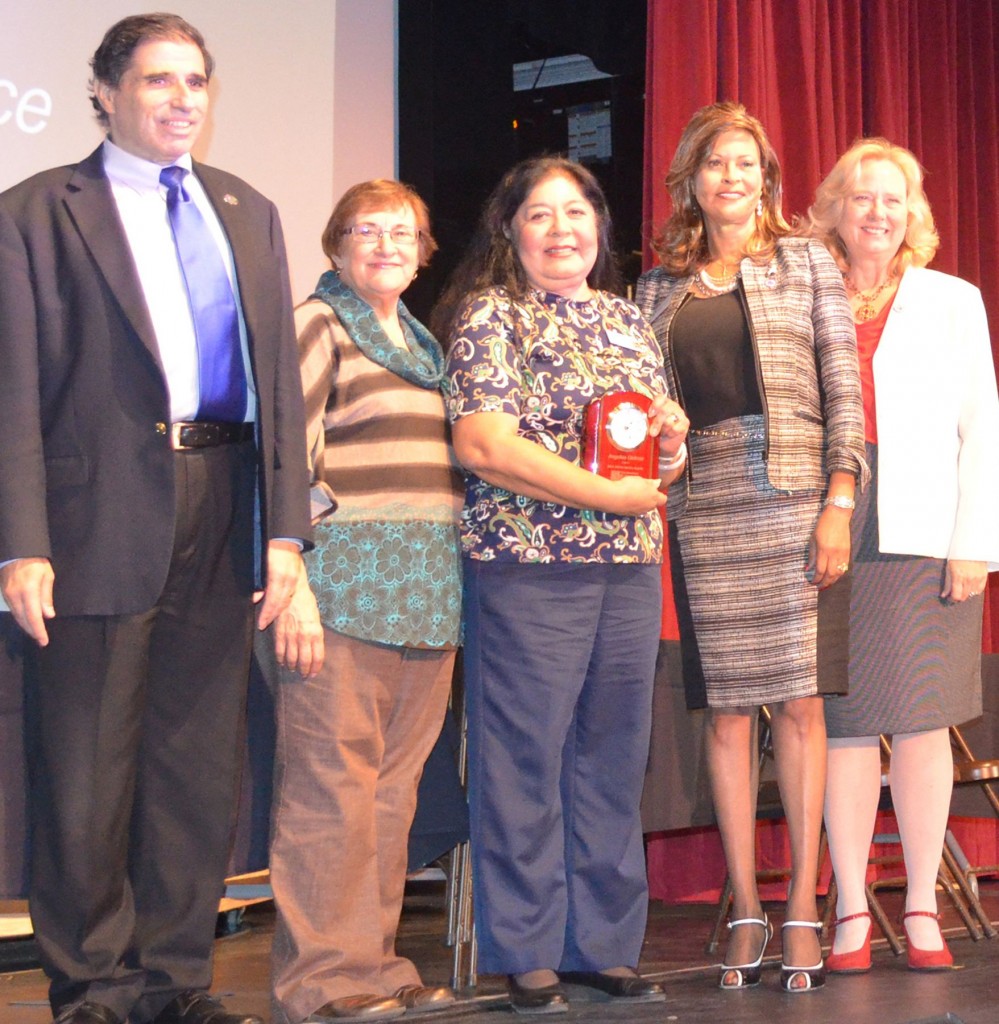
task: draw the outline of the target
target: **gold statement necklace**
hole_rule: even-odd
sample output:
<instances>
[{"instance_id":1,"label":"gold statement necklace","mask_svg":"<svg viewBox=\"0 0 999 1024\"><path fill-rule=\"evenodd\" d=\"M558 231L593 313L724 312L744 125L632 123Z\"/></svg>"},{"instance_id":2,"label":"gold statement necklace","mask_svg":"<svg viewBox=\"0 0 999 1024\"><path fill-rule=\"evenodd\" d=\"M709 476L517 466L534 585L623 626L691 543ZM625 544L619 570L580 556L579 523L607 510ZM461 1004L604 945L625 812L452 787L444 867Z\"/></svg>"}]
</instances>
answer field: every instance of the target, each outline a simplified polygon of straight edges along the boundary
<instances>
[{"instance_id":1,"label":"gold statement necklace","mask_svg":"<svg viewBox=\"0 0 999 1024\"><path fill-rule=\"evenodd\" d=\"M855 312L855 318L857 322L864 323L874 318L877 314L875 303L878 299L897 279L897 275L893 273L887 277L885 281L874 288L864 291L858 289L849 274L844 274L844 282L849 293L857 299L859 304Z\"/></svg>"}]
</instances>

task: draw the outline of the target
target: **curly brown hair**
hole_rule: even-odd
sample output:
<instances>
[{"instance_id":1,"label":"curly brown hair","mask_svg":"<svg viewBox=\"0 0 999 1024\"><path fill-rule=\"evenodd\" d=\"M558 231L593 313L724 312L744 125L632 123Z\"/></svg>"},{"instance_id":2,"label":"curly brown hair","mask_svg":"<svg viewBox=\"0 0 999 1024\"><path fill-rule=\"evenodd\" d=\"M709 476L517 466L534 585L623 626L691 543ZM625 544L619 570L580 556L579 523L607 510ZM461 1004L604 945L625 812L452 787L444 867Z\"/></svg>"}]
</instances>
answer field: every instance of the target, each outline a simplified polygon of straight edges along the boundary
<instances>
[{"instance_id":1,"label":"curly brown hair","mask_svg":"<svg viewBox=\"0 0 999 1024\"><path fill-rule=\"evenodd\" d=\"M695 179L719 135L731 131L745 131L754 139L759 150L763 177L762 212L757 218L754 232L746 248L747 255L762 261L771 259L779 238L789 234L790 228L782 214L782 176L778 158L760 121L746 111L745 107L732 101L723 101L700 108L692 117L684 129L665 180L672 202L672 212L659 234L653 241L653 248L665 270L677 276L688 276L710 259L703 215L695 196Z\"/></svg>"}]
</instances>

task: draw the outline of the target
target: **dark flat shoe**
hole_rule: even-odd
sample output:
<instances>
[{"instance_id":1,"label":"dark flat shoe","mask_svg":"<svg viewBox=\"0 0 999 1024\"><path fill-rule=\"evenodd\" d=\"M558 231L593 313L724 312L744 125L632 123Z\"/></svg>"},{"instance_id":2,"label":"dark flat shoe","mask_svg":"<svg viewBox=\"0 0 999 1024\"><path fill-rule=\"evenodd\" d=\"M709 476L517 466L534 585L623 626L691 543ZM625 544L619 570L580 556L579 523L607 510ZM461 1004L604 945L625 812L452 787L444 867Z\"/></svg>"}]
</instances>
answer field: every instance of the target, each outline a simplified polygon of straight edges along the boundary
<instances>
[{"instance_id":1,"label":"dark flat shoe","mask_svg":"<svg viewBox=\"0 0 999 1024\"><path fill-rule=\"evenodd\" d=\"M568 1001L559 983L533 988L520 986L515 975L508 975L507 980L510 1004L514 1011L521 1014L547 1014L564 1013L568 1011Z\"/></svg>"},{"instance_id":2,"label":"dark flat shoe","mask_svg":"<svg viewBox=\"0 0 999 1024\"><path fill-rule=\"evenodd\" d=\"M64 1007L55 1018L53 1024L122 1024L121 1020L114 1011L102 1004L84 1000Z\"/></svg>"},{"instance_id":3,"label":"dark flat shoe","mask_svg":"<svg viewBox=\"0 0 999 1024\"><path fill-rule=\"evenodd\" d=\"M666 999L665 989L658 983L650 981L636 974L623 976L611 975L597 971L580 971L578 972L559 972L559 977L562 982L595 990L610 999L624 999L634 1002L660 1002Z\"/></svg>"},{"instance_id":4,"label":"dark flat shoe","mask_svg":"<svg viewBox=\"0 0 999 1024\"><path fill-rule=\"evenodd\" d=\"M153 1020L153 1024L264 1024L258 1015L229 1012L221 1002L204 991L189 990L179 994L164 1007Z\"/></svg>"}]
</instances>

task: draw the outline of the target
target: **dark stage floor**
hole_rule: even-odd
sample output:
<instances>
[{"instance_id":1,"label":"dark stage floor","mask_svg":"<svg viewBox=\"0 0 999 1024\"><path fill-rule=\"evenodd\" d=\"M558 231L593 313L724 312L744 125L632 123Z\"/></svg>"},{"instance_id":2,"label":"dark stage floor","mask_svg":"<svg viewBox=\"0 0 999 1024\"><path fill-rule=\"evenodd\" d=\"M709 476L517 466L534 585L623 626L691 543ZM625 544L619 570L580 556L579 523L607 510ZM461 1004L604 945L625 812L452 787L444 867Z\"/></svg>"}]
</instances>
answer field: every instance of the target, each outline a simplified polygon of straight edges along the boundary
<instances>
[{"instance_id":1,"label":"dark stage floor","mask_svg":"<svg viewBox=\"0 0 999 1024\"><path fill-rule=\"evenodd\" d=\"M779 941L772 941L761 987L732 994L717 990L714 960L703 951L713 922L714 908L703 906L668 907L652 904L641 969L666 984L668 1003L631 1007L598 1003L573 1003L569 1014L556 1018L568 1022L678 1022L682 1024L737 1022L748 1024L912 1024L995 1024L999 1019L999 939L971 942L953 911L946 913L944 926L960 969L939 974L916 974L906 970L904 955L896 960L883 940L875 944L874 968L868 975L831 977L824 988L808 995L790 996L778 990ZM267 982L273 911L267 903L246 908L243 932L217 942L215 988L232 1007L269 1016ZM451 952L441 942L445 929L442 883L419 883L408 896L399 943L401 951L417 960L426 983L447 983L451 967ZM0 1023L5 1024L45 1024L51 1019L44 1001L45 983L39 971L0 973ZM477 991L466 995L458 1008L423 1018L434 1024L470 1021L487 1013L486 1021L515 1020L505 1000L502 978L484 976ZM993 921L999 920L999 882L982 885L982 899ZM884 895L890 917L901 909L902 893ZM771 909L771 917L779 927L779 908Z\"/></svg>"}]
</instances>

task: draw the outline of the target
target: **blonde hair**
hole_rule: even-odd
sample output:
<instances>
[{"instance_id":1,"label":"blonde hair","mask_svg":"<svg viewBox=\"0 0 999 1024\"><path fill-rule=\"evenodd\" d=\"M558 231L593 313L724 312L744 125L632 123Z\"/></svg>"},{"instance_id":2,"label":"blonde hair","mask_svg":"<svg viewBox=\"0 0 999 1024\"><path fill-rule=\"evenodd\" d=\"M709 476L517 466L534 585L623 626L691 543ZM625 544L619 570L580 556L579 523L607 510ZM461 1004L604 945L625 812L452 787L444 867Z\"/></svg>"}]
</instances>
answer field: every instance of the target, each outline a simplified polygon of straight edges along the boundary
<instances>
[{"instance_id":1,"label":"blonde hair","mask_svg":"<svg viewBox=\"0 0 999 1024\"><path fill-rule=\"evenodd\" d=\"M865 160L885 160L896 166L904 177L906 185L907 225L904 239L890 265L890 273L902 273L908 266L924 267L932 260L940 244L929 203L923 189L923 170L915 156L907 149L890 143L886 138L860 138L842 155L816 191L815 201L809 208L803 232L822 241L843 271L849 270L849 255L838 231L845 200L852 191Z\"/></svg>"},{"instance_id":2,"label":"blonde hair","mask_svg":"<svg viewBox=\"0 0 999 1024\"><path fill-rule=\"evenodd\" d=\"M782 179L779 161L762 124L741 105L732 101L724 101L700 108L689 121L682 134L665 180L672 202L672 213L653 243L653 248L667 272L680 276L690 275L709 255L703 215L695 196L695 178L711 151L718 136L728 131L745 131L752 137L759 150L763 179L762 210L746 249L746 254L762 261L771 259L778 240L791 231L782 214Z\"/></svg>"}]
</instances>

